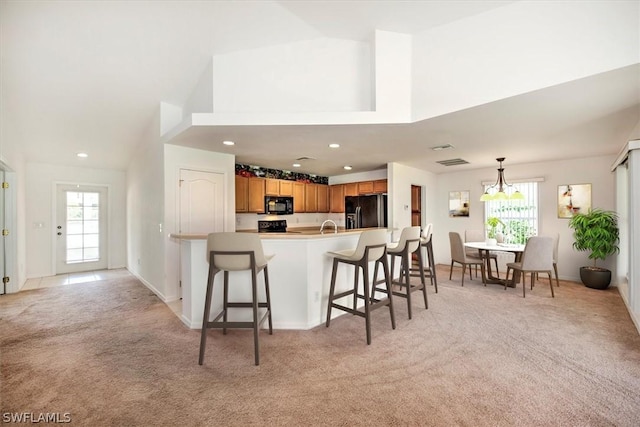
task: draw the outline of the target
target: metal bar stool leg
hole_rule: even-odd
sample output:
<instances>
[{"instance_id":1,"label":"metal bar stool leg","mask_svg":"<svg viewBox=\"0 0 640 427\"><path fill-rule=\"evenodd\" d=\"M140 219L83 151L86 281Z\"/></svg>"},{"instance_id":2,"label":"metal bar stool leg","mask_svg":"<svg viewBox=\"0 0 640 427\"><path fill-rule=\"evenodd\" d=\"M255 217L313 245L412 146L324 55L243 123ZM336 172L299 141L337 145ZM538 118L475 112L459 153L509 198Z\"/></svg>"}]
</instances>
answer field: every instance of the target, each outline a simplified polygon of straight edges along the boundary
<instances>
[{"instance_id":1,"label":"metal bar stool leg","mask_svg":"<svg viewBox=\"0 0 640 427\"><path fill-rule=\"evenodd\" d=\"M384 276L387 290L387 294L389 301L388 307L389 307L392 329L396 330L395 318L395 314L393 304L393 297L390 273L389 272L389 267L387 258L386 253L379 261L383 264Z\"/></svg>"},{"instance_id":2,"label":"metal bar stool leg","mask_svg":"<svg viewBox=\"0 0 640 427\"><path fill-rule=\"evenodd\" d=\"M199 365L203 364L204 355L206 347L207 329L207 324L209 319L210 313L210 309L212 297L213 289L214 277L217 272L215 269L210 267L209 271L206 294L205 300L205 304L202 324L201 337L200 349L199 354Z\"/></svg>"},{"instance_id":3,"label":"metal bar stool leg","mask_svg":"<svg viewBox=\"0 0 640 427\"><path fill-rule=\"evenodd\" d=\"M271 336L273 333L272 322L271 307L270 290L269 285L268 272L268 268L266 265L263 270L264 280L265 283L266 301L268 313L269 333Z\"/></svg>"},{"instance_id":4,"label":"metal bar stool leg","mask_svg":"<svg viewBox=\"0 0 640 427\"><path fill-rule=\"evenodd\" d=\"M331 280L328 304L327 314L326 327L330 326L331 315L332 307L334 299L335 287L336 277L338 265L338 259L334 258L333 263Z\"/></svg>"}]
</instances>

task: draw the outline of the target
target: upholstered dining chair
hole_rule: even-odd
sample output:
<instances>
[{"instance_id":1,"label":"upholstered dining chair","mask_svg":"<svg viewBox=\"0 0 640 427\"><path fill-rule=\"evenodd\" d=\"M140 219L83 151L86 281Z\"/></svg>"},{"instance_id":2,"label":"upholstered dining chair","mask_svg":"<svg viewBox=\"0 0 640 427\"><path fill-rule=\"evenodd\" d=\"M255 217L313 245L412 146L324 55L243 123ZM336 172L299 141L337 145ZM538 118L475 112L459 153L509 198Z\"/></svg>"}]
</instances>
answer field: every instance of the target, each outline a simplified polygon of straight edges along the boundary
<instances>
[{"instance_id":1,"label":"upholstered dining chair","mask_svg":"<svg viewBox=\"0 0 640 427\"><path fill-rule=\"evenodd\" d=\"M480 265L483 279L485 276L485 271L484 259L480 258L474 258L468 257L465 251L461 236L458 232L449 232L451 255L450 279L451 281L454 263L458 263L462 265L462 281L461 285L464 286L464 277L467 265L469 268L470 279L472 279L472 275L471 266L475 266Z\"/></svg>"},{"instance_id":2,"label":"upholstered dining chair","mask_svg":"<svg viewBox=\"0 0 640 427\"><path fill-rule=\"evenodd\" d=\"M548 273L549 281L552 297L554 297L554 291L552 281L553 257L553 250L554 242L552 237L534 236L528 239L520 262L508 263L505 285L506 290L509 277L509 272L517 270L521 273L522 284L523 288L523 297L526 297L526 273L530 273L531 277L531 289L533 289L534 280L538 273Z\"/></svg>"},{"instance_id":3,"label":"upholstered dining chair","mask_svg":"<svg viewBox=\"0 0 640 427\"><path fill-rule=\"evenodd\" d=\"M553 266L556 280L556 284L558 288L559 286L559 280L557 262L558 264L558 260L559 238L560 236L558 232L554 237L553 258Z\"/></svg>"},{"instance_id":4,"label":"upholstered dining chair","mask_svg":"<svg viewBox=\"0 0 640 427\"><path fill-rule=\"evenodd\" d=\"M485 241L485 234L483 230L465 230L465 242L481 242ZM474 259L480 259L481 257L478 250L473 248L465 248L465 252L468 258ZM489 252L489 258L488 262L493 260L495 264L496 272L497 277L499 277L499 270L498 265L497 254L493 252ZM476 278L477 276L477 264L476 266Z\"/></svg>"},{"instance_id":5,"label":"upholstered dining chair","mask_svg":"<svg viewBox=\"0 0 640 427\"><path fill-rule=\"evenodd\" d=\"M261 239L257 234L230 232L209 233L207 241L207 260L209 264L209 270L205 300L199 359L199 365L203 364L208 328L222 329L225 335L227 328L253 328L255 365L259 365L259 331L265 321L268 321L269 334L273 333L272 327L271 306L267 263L273 256L264 256ZM251 301L228 301L229 273L247 270L251 272ZM223 271L223 292L222 311L209 321L215 275ZM248 308L252 310L252 321L228 321L228 313L230 308ZM257 276L263 271L265 292L265 301L258 301ZM258 310L262 308L266 309L260 318Z\"/></svg>"}]
</instances>

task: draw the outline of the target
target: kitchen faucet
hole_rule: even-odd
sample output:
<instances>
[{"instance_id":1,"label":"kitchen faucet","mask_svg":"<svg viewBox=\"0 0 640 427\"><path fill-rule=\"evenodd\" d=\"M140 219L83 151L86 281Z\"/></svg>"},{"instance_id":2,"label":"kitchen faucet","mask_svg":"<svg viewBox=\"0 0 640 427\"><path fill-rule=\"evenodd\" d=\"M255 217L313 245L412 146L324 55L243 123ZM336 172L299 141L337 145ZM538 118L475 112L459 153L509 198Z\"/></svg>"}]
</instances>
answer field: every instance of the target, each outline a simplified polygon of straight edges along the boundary
<instances>
[{"instance_id":1,"label":"kitchen faucet","mask_svg":"<svg viewBox=\"0 0 640 427\"><path fill-rule=\"evenodd\" d=\"M320 233L323 233L323 231L325 224L329 223L333 224L334 228L334 233L337 233L338 229L337 224L332 220L328 219L323 222L320 228Z\"/></svg>"}]
</instances>

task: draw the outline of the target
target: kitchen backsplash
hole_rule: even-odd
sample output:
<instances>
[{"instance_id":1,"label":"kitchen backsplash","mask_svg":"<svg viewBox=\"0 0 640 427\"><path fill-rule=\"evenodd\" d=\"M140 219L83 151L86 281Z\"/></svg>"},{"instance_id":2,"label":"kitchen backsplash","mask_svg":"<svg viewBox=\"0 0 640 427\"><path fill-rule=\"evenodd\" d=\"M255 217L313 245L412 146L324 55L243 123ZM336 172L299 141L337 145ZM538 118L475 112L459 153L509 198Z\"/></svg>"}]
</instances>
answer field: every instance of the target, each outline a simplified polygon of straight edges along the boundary
<instances>
[{"instance_id":1,"label":"kitchen backsplash","mask_svg":"<svg viewBox=\"0 0 640 427\"><path fill-rule=\"evenodd\" d=\"M267 178L286 180L309 183L328 184L328 177L300 173L289 171L260 167L260 166L240 164L235 164L235 171L236 175L247 176L253 176Z\"/></svg>"},{"instance_id":2,"label":"kitchen backsplash","mask_svg":"<svg viewBox=\"0 0 640 427\"><path fill-rule=\"evenodd\" d=\"M266 215L251 213L245 214L236 214L236 230L257 230L257 220L278 220L285 219L287 222L287 227L293 228L300 227L319 227L325 219L330 219L336 222L339 227L344 227L345 223L345 217L343 213L299 213L291 215Z\"/></svg>"}]
</instances>

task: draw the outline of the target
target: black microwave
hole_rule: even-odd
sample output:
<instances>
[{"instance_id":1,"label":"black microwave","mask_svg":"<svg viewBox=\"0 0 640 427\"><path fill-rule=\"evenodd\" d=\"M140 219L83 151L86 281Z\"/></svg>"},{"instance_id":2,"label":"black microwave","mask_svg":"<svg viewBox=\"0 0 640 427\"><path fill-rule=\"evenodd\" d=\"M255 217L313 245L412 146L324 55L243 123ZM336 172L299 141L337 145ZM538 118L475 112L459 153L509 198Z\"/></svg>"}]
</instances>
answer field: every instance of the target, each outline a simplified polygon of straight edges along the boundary
<instances>
[{"instance_id":1,"label":"black microwave","mask_svg":"<svg viewBox=\"0 0 640 427\"><path fill-rule=\"evenodd\" d=\"M294 214L293 203L293 197L279 196L265 196L265 214L285 215Z\"/></svg>"}]
</instances>

